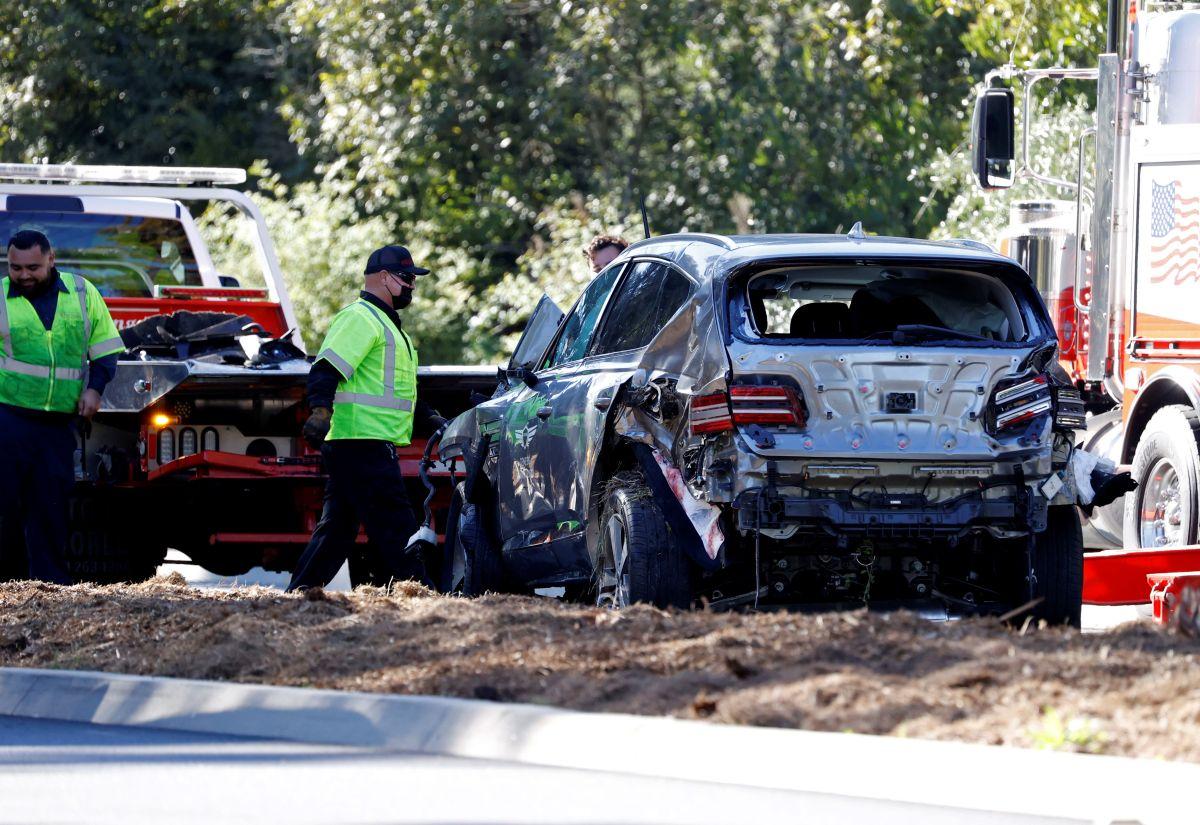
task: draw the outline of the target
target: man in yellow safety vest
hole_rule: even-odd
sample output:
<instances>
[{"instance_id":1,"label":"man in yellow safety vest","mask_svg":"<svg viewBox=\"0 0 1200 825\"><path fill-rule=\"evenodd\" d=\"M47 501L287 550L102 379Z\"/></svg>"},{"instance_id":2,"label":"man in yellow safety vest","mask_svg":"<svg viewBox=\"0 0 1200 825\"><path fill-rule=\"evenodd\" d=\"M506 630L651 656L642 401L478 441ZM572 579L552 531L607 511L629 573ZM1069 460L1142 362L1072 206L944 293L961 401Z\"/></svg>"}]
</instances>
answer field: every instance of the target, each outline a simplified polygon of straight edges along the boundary
<instances>
[{"instance_id":1,"label":"man in yellow safety vest","mask_svg":"<svg viewBox=\"0 0 1200 825\"><path fill-rule=\"evenodd\" d=\"M364 288L358 300L343 308L333 319L309 376L307 392L311 414L302 431L311 445L321 447L327 478L322 516L294 571L288 590L326 586L349 557L352 580L383 584L392 579L427 580L422 559L417 552L406 553L406 544L417 528L398 465L396 447L410 444L414 419L426 420L436 427L445 421L432 409L416 400L417 351L402 328L398 311L410 305L417 277L430 271L416 266L406 247L393 245L376 250L367 260ZM355 553L360 522L366 529L369 555L365 559ZM355 570L356 562L367 565L367 576Z\"/></svg>"},{"instance_id":2,"label":"man in yellow safety vest","mask_svg":"<svg viewBox=\"0 0 1200 825\"><path fill-rule=\"evenodd\" d=\"M64 584L71 582L63 557L67 540L69 499L74 482L75 417L89 420L100 408L102 392L114 375L123 343L98 289L81 276L56 269L52 245L43 233L28 229L14 233L7 246L8 277L0 281L0 535L11 539L24 535L29 577Z\"/></svg>"}]
</instances>

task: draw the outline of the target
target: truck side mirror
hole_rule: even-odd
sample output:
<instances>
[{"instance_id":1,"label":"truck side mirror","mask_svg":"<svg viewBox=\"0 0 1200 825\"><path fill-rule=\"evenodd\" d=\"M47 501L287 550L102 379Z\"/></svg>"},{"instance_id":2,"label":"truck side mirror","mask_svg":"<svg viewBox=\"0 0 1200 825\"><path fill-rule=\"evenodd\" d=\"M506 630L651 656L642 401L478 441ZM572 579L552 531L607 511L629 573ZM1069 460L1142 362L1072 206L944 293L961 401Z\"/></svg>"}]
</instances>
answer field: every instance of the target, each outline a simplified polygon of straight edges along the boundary
<instances>
[{"instance_id":1,"label":"truck side mirror","mask_svg":"<svg viewBox=\"0 0 1200 825\"><path fill-rule=\"evenodd\" d=\"M972 125L972 165L979 184L984 189L1008 188L1013 184L1014 138L1014 95L1011 89L991 87L984 90L976 99Z\"/></svg>"}]
</instances>

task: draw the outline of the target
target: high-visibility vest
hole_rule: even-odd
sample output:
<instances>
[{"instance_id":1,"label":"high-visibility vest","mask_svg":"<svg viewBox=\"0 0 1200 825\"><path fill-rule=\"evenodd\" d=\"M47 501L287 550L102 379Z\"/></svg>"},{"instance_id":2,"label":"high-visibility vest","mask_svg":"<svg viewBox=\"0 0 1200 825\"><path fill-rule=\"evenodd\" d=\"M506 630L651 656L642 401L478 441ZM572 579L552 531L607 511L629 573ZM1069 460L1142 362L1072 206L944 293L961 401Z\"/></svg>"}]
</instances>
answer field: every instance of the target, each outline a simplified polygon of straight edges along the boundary
<instances>
[{"instance_id":1,"label":"high-visibility vest","mask_svg":"<svg viewBox=\"0 0 1200 825\"><path fill-rule=\"evenodd\" d=\"M0 282L0 358L0 403L44 411L74 413L87 381L89 360L124 351L124 345L100 294L92 284L80 276L59 270L59 276L67 291L58 291L56 309L51 329L47 331L33 306L24 296L9 297L10 279L6 277Z\"/></svg>"},{"instance_id":2,"label":"high-visibility vest","mask_svg":"<svg viewBox=\"0 0 1200 825\"><path fill-rule=\"evenodd\" d=\"M417 352L407 334L395 327L381 310L362 299L344 308L335 316L317 357L332 364L343 375L334 397L329 440L352 439L371 439L389 441L403 447L411 442L416 391Z\"/></svg>"}]
</instances>

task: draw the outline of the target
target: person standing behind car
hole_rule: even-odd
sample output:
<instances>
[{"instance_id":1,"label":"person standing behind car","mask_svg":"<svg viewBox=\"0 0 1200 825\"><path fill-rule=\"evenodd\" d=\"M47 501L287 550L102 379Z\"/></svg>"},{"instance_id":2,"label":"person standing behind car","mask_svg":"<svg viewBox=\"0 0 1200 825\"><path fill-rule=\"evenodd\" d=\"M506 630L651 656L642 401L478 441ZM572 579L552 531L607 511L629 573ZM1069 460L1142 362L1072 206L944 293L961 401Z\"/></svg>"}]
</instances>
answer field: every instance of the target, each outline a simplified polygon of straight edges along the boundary
<instances>
[{"instance_id":1,"label":"person standing behind car","mask_svg":"<svg viewBox=\"0 0 1200 825\"><path fill-rule=\"evenodd\" d=\"M7 545L9 555L23 533L27 566L9 557L5 566L11 570L26 569L30 578L62 584L71 583L64 557L68 536L69 499L75 479L76 417L87 423L100 408L103 390L116 373L118 356L125 348L108 309L96 287L81 276L56 269L54 252L46 235L33 229L15 232L7 246L8 277L0 281L0 457L0 541Z\"/></svg>"},{"instance_id":2,"label":"person standing behind car","mask_svg":"<svg viewBox=\"0 0 1200 825\"><path fill-rule=\"evenodd\" d=\"M428 275L429 270L415 266L411 254L404 246L392 245L379 248L369 256L365 270L365 287L358 300L342 309L333 320L308 378L307 393L311 413L302 430L310 445L321 449L327 476L322 515L288 585L288 591L327 585L355 550L360 522L367 532L373 584L406 579L428 582L420 554L406 552L406 544L417 528L398 465L396 447L409 445L415 419L420 418L440 427L444 419L416 399L417 353L396 312L410 305L418 276Z\"/></svg>"},{"instance_id":3,"label":"person standing behind car","mask_svg":"<svg viewBox=\"0 0 1200 825\"><path fill-rule=\"evenodd\" d=\"M619 236L611 235L599 235L592 239L584 250L584 254L588 259L593 273L598 273L606 267L628 247L629 243Z\"/></svg>"}]
</instances>

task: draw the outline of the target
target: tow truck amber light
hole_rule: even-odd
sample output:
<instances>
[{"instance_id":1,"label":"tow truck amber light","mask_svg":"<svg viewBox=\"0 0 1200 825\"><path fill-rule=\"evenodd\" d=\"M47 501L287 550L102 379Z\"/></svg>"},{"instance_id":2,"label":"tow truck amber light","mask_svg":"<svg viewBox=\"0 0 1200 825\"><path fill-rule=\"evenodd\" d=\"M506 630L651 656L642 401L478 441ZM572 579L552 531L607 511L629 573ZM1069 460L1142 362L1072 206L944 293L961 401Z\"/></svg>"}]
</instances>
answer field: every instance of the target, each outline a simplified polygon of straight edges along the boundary
<instances>
[{"instance_id":1,"label":"tow truck amber light","mask_svg":"<svg viewBox=\"0 0 1200 825\"><path fill-rule=\"evenodd\" d=\"M714 433L732 430L732 421L729 409L729 400L724 392L698 396L692 398L689 420L692 434Z\"/></svg>"},{"instance_id":2,"label":"tow truck amber light","mask_svg":"<svg viewBox=\"0 0 1200 825\"><path fill-rule=\"evenodd\" d=\"M152 416L151 421L154 428L159 429L166 427L175 421L174 417L160 413Z\"/></svg>"},{"instance_id":3,"label":"tow truck amber light","mask_svg":"<svg viewBox=\"0 0 1200 825\"><path fill-rule=\"evenodd\" d=\"M807 422L807 413L798 392L790 387L768 386L736 386L731 388L732 417L735 424L771 424L803 427Z\"/></svg>"},{"instance_id":4,"label":"tow truck amber light","mask_svg":"<svg viewBox=\"0 0 1200 825\"><path fill-rule=\"evenodd\" d=\"M172 167L97 165L1 163L0 168L0 179L66 182L182 185L197 184L214 184L235 185L245 183L247 177L244 169L215 167Z\"/></svg>"}]
</instances>

